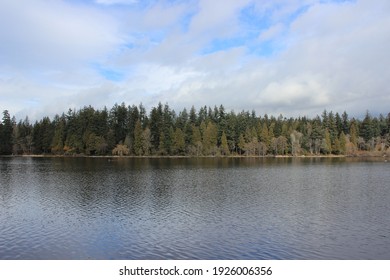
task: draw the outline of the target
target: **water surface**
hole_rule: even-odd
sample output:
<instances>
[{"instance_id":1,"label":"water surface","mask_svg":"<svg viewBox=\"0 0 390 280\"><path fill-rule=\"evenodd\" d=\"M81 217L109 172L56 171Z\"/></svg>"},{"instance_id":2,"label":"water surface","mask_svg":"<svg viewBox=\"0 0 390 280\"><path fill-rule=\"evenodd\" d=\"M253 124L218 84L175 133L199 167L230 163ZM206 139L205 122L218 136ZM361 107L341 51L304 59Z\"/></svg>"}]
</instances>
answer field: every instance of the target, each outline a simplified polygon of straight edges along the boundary
<instances>
[{"instance_id":1,"label":"water surface","mask_svg":"<svg viewBox=\"0 0 390 280\"><path fill-rule=\"evenodd\" d=\"M306 159L202 158L198 159L74 158L0 158L0 259L390 259L390 164L381 160L366 161L351 159Z\"/></svg>"}]
</instances>

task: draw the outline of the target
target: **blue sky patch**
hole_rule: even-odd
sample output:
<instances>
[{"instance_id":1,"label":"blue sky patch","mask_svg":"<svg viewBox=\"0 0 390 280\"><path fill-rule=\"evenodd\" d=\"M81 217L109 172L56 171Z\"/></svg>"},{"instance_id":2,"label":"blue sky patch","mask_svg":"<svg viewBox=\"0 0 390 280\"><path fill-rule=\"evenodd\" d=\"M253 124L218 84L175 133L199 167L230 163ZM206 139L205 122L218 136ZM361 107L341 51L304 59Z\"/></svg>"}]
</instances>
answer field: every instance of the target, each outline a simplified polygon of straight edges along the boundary
<instances>
[{"instance_id":1,"label":"blue sky patch","mask_svg":"<svg viewBox=\"0 0 390 280\"><path fill-rule=\"evenodd\" d=\"M125 77L125 73L120 71L117 69L111 69L98 64L92 64L92 67L102 76L106 79L111 81L118 82L123 81Z\"/></svg>"}]
</instances>

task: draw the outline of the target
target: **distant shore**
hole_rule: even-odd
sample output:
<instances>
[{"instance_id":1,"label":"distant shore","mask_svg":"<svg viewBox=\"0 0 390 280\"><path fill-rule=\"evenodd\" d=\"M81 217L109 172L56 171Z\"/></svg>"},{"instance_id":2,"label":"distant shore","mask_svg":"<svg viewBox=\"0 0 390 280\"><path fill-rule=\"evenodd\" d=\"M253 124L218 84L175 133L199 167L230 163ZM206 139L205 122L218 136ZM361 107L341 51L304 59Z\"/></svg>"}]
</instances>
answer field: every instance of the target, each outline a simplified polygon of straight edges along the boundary
<instances>
[{"instance_id":1,"label":"distant shore","mask_svg":"<svg viewBox=\"0 0 390 280\"><path fill-rule=\"evenodd\" d=\"M10 155L0 155L0 158L14 158L18 157L31 158L108 158L106 159L115 158L154 158L193 158L385 158L390 157L390 152L380 153L376 153L369 152L365 153L361 153L354 155L336 155L332 154L326 155L300 155L296 156L290 155L272 155L258 156L232 155L200 156L178 155L166 156L162 155L142 156L128 155L124 156L110 155L86 155L82 154L68 155L39 154Z\"/></svg>"}]
</instances>

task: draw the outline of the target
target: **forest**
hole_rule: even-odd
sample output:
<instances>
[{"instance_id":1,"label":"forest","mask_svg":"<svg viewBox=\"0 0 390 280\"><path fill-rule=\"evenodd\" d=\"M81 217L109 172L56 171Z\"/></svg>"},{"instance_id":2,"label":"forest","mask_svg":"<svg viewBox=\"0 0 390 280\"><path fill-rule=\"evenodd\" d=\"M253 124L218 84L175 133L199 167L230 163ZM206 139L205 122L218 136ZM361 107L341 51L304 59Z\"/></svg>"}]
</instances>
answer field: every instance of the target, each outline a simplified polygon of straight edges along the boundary
<instances>
[{"instance_id":1,"label":"forest","mask_svg":"<svg viewBox=\"0 0 390 280\"><path fill-rule=\"evenodd\" d=\"M281 115L276 117L267 115L257 116L255 111L227 112L223 105L211 107L204 106L197 110L192 106L189 111L185 108L177 113L166 104L159 104L147 112L142 104L129 106L124 103L116 104L110 109L96 109L91 106L87 106L78 110L72 109L53 118L45 117L31 124L28 117L18 121L5 109L0 125L0 155L36 155L123 156L301 156L344 155L348 156L365 155L383 156L390 152L390 112L386 115L373 116L367 111L363 119L350 118L346 112L342 114L324 111L315 117L287 118Z\"/></svg>"}]
</instances>

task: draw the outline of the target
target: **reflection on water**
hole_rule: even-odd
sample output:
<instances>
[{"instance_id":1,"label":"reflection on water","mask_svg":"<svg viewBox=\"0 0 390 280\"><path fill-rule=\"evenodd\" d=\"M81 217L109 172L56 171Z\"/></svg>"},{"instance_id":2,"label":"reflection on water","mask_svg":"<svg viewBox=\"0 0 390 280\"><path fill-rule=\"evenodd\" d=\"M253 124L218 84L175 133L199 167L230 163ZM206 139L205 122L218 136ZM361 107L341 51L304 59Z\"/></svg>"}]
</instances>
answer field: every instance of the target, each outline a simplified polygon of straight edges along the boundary
<instances>
[{"instance_id":1,"label":"reflection on water","mask_svg":"<svg viewBox=\"0 0 390 280\"><path fill-rule=\"evenodd\" d=\"M159 159L113 158L1 158L0 163L0 259L390 259L390 182L389 164L379 160L365 161L350 159L240 158Z\"/></svg>"}]
</instances>

